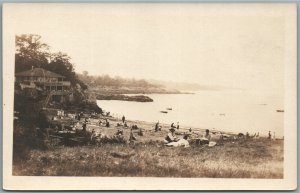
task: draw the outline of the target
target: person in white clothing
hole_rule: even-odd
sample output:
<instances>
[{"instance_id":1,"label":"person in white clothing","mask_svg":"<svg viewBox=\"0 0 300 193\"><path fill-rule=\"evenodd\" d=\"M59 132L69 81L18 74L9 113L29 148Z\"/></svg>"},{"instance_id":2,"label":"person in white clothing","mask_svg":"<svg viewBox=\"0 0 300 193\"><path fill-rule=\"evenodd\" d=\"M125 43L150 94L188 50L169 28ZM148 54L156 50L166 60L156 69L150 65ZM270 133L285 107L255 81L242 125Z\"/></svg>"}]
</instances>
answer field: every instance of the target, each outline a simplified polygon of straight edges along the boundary
<instances>
[{"instance_id":1,"label":"person in white clothing","mask_svg":"<svg viewBox=\"0 0 300 193\"><path fill-rule=\"evenodd\" d=\"M166 146L171 147L183 147L181 146L186 147L190 147L188 140L187 142L188 136L189 135L185 135L183 138L175 142L171 142L167 144L166 145Z\"/></svg>"}]
</instances>

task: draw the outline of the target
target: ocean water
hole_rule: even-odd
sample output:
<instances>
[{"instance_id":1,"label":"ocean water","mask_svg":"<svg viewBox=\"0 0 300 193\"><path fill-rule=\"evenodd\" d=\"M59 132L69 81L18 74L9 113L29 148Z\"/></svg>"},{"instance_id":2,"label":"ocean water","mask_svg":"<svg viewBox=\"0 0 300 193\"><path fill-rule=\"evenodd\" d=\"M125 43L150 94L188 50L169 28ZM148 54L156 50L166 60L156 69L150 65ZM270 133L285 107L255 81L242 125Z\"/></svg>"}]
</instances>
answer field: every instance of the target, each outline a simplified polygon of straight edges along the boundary
<instances>
[{"instance_id":1,"label":"ocean water","mask_svg":"<svg viewBox=\"0 0 300 193\"><path fill-rule=\"evenodd\" d=\"M244 133L248 132L252 134L259 132L261 136L266 136L268 131L275 132L276 137L283 137L284 113L275 112L278 109L283 109L284 105L283 98L270 94L258 92L238 90L225 90L216 91L206 90L197 92L194 94L147 94L155 101L150 103L136 102L105 100L98 100L97 103L103 110L108 111L114 116L121 118L124 114L128 120L140 120L154 122L158 121L169 124L179 122L180 127L193 128L214 129L227 132L240 132ZM168 113L162 113L159 111L168 111ZM173 110L166 110L170 107Z\"/></svg>"}]
</instances>

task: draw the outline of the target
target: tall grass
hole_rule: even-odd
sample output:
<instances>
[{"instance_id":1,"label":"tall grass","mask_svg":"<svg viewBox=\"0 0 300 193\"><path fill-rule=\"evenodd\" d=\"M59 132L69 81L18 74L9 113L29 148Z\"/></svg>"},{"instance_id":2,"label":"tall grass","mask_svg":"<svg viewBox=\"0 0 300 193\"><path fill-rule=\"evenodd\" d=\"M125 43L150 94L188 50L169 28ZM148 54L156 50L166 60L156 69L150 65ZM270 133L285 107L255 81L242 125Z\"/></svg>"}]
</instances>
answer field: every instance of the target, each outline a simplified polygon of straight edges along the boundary
<instances>
[{"instance_id":1,"label":"tall grass","mask_svg":"<svg viewBox=\"0 0 300 193\"><path fill-rule=\"evenodd\" d=\"M283 140L272 141L264 139L255 140L228 142L220 146L211 147L194 145L189 148L179 148L165 147L162 143L154 141L145 142L132 145L128 144L105 144L100 146L66 147L46 151L36 150L31 151L28 159L14 163L13 168L13 175L44 176L142 176L165 177L197 177L220 178L283 178Z\"/></svg>"}]
</instances>

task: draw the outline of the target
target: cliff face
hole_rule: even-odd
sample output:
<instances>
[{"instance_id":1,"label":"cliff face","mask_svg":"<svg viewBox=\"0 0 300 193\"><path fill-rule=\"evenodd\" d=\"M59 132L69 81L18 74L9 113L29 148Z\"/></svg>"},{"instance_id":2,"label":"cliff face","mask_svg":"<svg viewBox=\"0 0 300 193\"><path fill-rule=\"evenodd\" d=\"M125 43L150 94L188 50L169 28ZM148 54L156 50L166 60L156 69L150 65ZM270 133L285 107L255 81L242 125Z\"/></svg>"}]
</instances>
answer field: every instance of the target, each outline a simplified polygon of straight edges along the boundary
<instances>
[{"instance_id":1,"label":"cliff face","mask_svg":"<svg viewBox=\"0 0 300 193\"><path fill-rule=\"evenodd\" d=\"M48 92L34 88L27 88L23 89L17 86L16 85L14 96L14 110L20 113L19 114L20 118L26 117L32 112L37 115L39 112L44 110L48 108L51 109L63 109L68 111L77 112L91 112L102 113L102 109L98 107L96 103L96 99L89 98L89 95L80 89L72 89L68 94L64 95L52 95ZM24 124L27 124L28 121L24 120ZM33 125L37 122L33 121Z\"/></svg>"}]
</instances>

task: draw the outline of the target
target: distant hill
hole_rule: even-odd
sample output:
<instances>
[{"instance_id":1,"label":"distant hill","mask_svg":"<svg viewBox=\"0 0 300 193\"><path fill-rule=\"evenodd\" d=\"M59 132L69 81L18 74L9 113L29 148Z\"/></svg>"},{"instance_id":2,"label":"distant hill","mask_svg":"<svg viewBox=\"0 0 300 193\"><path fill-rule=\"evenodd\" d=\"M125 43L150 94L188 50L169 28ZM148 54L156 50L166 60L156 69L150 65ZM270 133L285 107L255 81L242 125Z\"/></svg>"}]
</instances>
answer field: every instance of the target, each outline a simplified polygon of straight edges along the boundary
<instances>
[{"instance_id":1,"label":"distant hill","mask_svg":"<svg viewBox=\"0 0 300 193\"><path fill-rule=\"evenodd\" d=\"M111 77L108 75L94 76L90 76L86 74L79 74L78 76L81 81L88 85L90 92L105 94L144 94L155 93L176 94L180 93L180 91L174 88L170 89L166 89L164 85L153 83L143 79L131 79L119 77Z\"/></svg>"},{"instance_id":2,"label":"distant hill","mask_svg":"<svg viewBox=\"0 0 300 193\"><path fill-rule=\"evenodd\" d=\"M229 88L221 86L215 86L201 85L197 83L188 83L180 82L166 81L154 80L152 79L148 81L152 84L162 85L165 89L173 90L174 89L181 91L191 91L208 90L218 90L227 89L231 89L233 88Z\"/></svg>"},{"instance_id":3,"label":"distant hill","mask_svg":"<svg viewBox=\"0 0 300 193\"><path fill-rule=\"evenodd\" d=\"M164 81L149 79L151 80L139 79L132 79L120 77L119 76L115 77L111 77L108 75L94 76L90 76L86 74L78 74L78 78L88 86L90 91L97 93L112 94L147 94L152 93L177 94L196 91L205 90L215 90L232 89L236 89L234 88L219 86L213 86L203 85L196 83L175 82L171 81Z\"/></svg>"}]
</instances>

